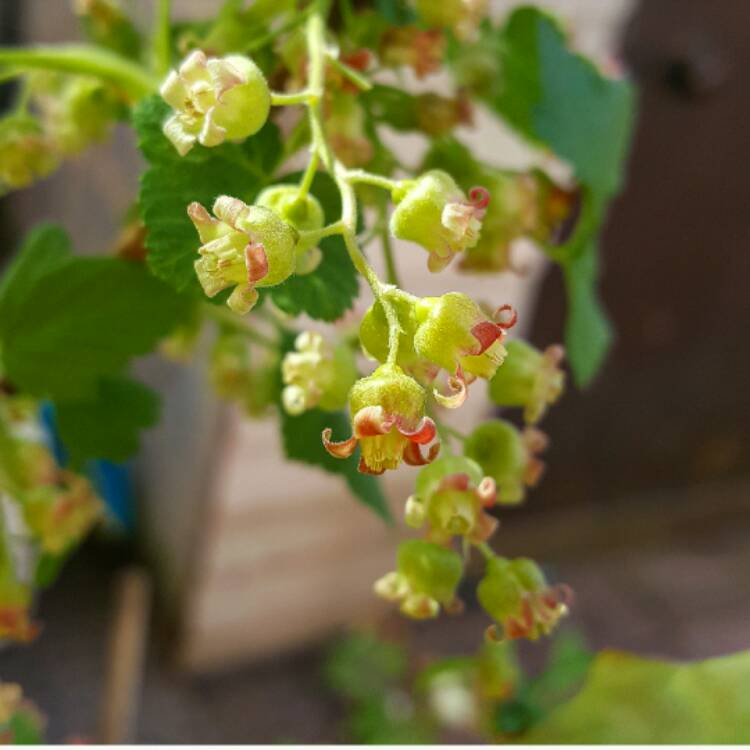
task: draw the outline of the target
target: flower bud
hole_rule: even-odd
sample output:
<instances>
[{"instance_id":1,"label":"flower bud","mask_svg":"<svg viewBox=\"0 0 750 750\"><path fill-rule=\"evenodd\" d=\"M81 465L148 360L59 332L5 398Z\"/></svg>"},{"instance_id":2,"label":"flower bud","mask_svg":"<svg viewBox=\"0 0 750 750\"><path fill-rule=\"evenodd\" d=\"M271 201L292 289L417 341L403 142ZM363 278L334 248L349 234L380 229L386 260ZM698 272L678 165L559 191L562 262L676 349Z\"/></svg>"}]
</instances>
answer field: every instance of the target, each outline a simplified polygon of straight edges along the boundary
<instances>
[{"instance_id":1,"label":"flower bud","mask_svg":"<svg viewBox=\"0 0 750 750\"><path fill-rule=\"evenodd\" d=\"M501 420L492 420L481 425L471 433L465 443L464 449L465 455L479 463L486 474L495 480L498 492L498 503L510 505L520 503L525 498L525 488L535 486L544 470L544 463L535 456L546 448L547 439L543 432L529 426L522 432L508 422Z\"/></svg>"},{"instance_id":2,"label":"flower bud","mask_svg":"<svg viewBox=\"0 0 750 750\"><path fill-rule=\"evenodd\" d=\"M257 206L248 206L238 199L221 195L215 202L213 207L214 219L197 201L189 205L188 212L203 244L198 251L202 257L194 263L197 276L207 296L212 297L227 287L235 287L226 304L238 314L245 314L255 305L258 295L256 288L274 286L283 282L293 273L296 260L297 232L270 209Z\"/></svg>"},{"instance_id":3,"label":"flower bud","mask_svg":"<svg viewBox=\"0 0 750 750\"><path fill-rule=\"evenodd\" d=\"M394 307L400 327L398 357L397 363L406 372L423 385L431 383L437 375L439 368L419 355L414 348L414 337L417 327L414 301L406 298L393 296L389 298L389 303ZM359 338L365 354L369 357L382 363L387 360L389 351L389 324L382 303L376 300L363 317L360 325Z\"/></svg>"},{"instance_id":4,"label":"flower bud","mask_svg":"<svg viewBox=\"0 0 750 750\"><path fill-rule=\"evenodd\" d=\"M315 231L321 229L324 224L324 212L317 198L308 194L300 198L299 187L292 185L276 185L265 189L255 201L256 205L266 207L272 210L299 232ZM303 274L309 273L315 270L322 260L322 253L319 248L306 246L304 242L300 241L297 246L296 274Z\"/></svg>"},{"instance_id":5,"label":"flower bud","mask_svg":"<svg viewBox=\"0 0 750 750\"><path fill-rule=\"evenodd\" d=\"M429 74L437 72L441 66L446 47L446 38L442 31L436 29L422 30L415 26L392 26L382 36L380 44L380 60L385 67L396 67L407 66L412 68L420 80Z\"/></svg>"},{"instance_id":6,"label":"flower bud","mask_svg":"<svg viewBox=\"0 0 750 750\"><path fill-rule=\"evenodd\" d=\"M450 263L454 255L475 245L478 241L485 211L489 203L489 193L483 188L471 188L468 200L450 175L440 170L432 170L415 179L402 181L393 191L392 196L396 207L390 219L390 231L395 237L417 243L429 252L428 267L433 272L440 271Z\"/></svg>"},{"instance_id":7,"label":"flower bud","mask_svg":"<svg viewBox=\"0 0 750 750\"><path fill-rule=\"evenodd\" d=\"M501 625L503 633L497 633L493 626L488 631L489 640L512 640L522 638L533 640L550 633L561 617L567 614L570 589L562 584L552 587L548 585L541 569L529 558L518 558L511 560L504 558L493 558L488 562L486 572L477 589L477 595L481 605L489 615Z\"/></svg>"},{"instance_id":8,"label":"flower bud","mask_svg":"<svg viewBox=\"0 0 750 750\"><path fill-rule=\"evenodd\" d=\"M10 640L27 643L33 640L39 632L39 626L31 620L30 613L32 602L32 592L30 586L16 577L15 567L10 555L7 545L7 541L3 538L0 542L0 640Z\"/></svg>"},{"instance_id":9,"label":"flower bud","mask_svg":"<svg viewBox=\"0 0 750 750\"><path fill-rule=\"evenodd\" d=\"M473 120L471 104L464 91L459 91L456 97L445 97L432 92L419 95L415 98L415 107L417 123L417 128L422 132L434 138L441 136L460 125L471 125Z\"/></svg>"},{"instance_id":10,"label":"flower bud","mask_svg":"<svg viewBox=\"0 0 750 750\"><path fill-rule=\"evenodd\" d=\"M426 395L424 389L398 366L385 364L375 370L373 374L356 382L351 389L349 396L349 407L352 418L353 436L346 441L332 443L330 427L323 431L323 443L328 453L338 458L349 458L359 444L361 451L359 470L364 473L381 474L386 470L397 468L402 459L409 465L418 466L432 462L439 451L439 442L434 443L426 457L421 453L420 446L430 444L437 435L434 421L424 415Z\"/></svg>"},{"instance_id":11,"label":"flower bud","mask_svg":"<svg viewBox=\"0 0 750 750\"><path fill-rule=\"evenodd\" d=\"M201 50L195 50L186 58L177 71L171 71L160 89L161 96L176 112L164 123L163 132L182 156L191 150L196 141L207 147L217 146L227 140L242 140L256 133L266 123L272 102L269 87L263 74L254 62L242 55L232 55L222 58L207 57Z\"/></svg>"},{"instance_id":12,"label":"flower bud","mask_svg":"<svg viewBox=\"0 0 750 750\"><path fill-rule=\"evenodd\" d=\"M282 363L282 379L286 386L282 393L282 402L285 409L290 415L298 415L307 410L317 407L329 411L338 410L346 404L349 391L357 377L357 372L353 352L344 342L334 349L326 343L320 334L306 331L300 334L295 341L295 351L287 352Z\"/></svg>"},{"instance_id":13,"label":"flower bud","mask_svg":"<svg viewBox=\"0 0 750 750\"><path fill-rule=\"evenodd\" d=\"M559 345L552 345L542 352L520 339L507 342L507 356L503 365L497 372L490 383L490 393L494 402L500 406L523 407L526 424L534 424L540 420L549 405L557 401L564 389L565 375L560 365L564 356L564 349Z\"/></svg>"},{"instance_id":14,"label":"flower bud","mask_svg":"<svg viewBox=\"0 0 750 750\"><path fill-rule=\"evenodd\" d=\"M45 177L57 168L59 160L51 140L43 133L39 124L32 117L18 115L0 119L0 195L10 189L16 189L29 186L37 179Z\"/></svg>"},{"instance_id":15,"label":"flower bud","mask_svg":"<svg viewBox=\"0 0 750 750\"><path fill-rule=\"evenodd\" d=\"M460 40L466 40L473 34L488 10L488 0L441 0L437 2L433 0L416 0L416 7L424 22L428 25L452 29Z\"/></svg>"},{"instance_id":16,"label":"flower bud","mask_svg":"<svg viewBox=\"0 0 750 750\"><path fill-rule=\"evenodd\" d=\"M482 233L478 242L463 255L461 265L462 269L495 272L515 269L511 253L513 243L524 236L543 244L559 244L565 241L570 235L580 207L580 191L576 189L566 189L558 186L539 169L528 173L517 173L494 170L486 175L493 199L484 218Z\"/></svg>"},{"instance_id":17,"label":"flower bud","mask_svg":"<svg viewBox=\"0 0 750 750\"><path fill-rule=\"evenodd\" d=\"M447 456L437 460L420 471L417 479L415 495L409 498L406 509L407 523L414 527L420 527L425 519L430 524L431 538L440 543L447 543L453 535L463 536L473 542L483 542L496 530L497 522L484 511L495 503L496 493L494 480L483 476L481 467L470 459L458 456Z\"/></svg>"},{"instance_id":18,"label":"flower bud","mask_svg":"<svg viewBox=\"0 0 750 750\"><path fill-rule=\"evenodd\" d=\"M400 543L397 560L397 571L388 574L376 582L374 588L376 593L387 600L399 602L402 613L414 619L424 619L437 617L441 605L448 609L455 609L457 602L455 592L463 572L463 563L461 557L454 551L430 542L419 540L411 540Z\"/></svg>"},{"instance_id":19,"label":"flower bud","mask_svg":"<svg viewBox=\"0 0 750 750\"><path fill-rule=\"evenodd\" d=\"M38 541L43 551L55 555L63 554L85 536L102 514L102 505L91 484L86 478L69 471L61 470L57 485L38 486L28 493L23 506L24 520Z\"/></svg>"},{"instance_id":20,"label":"flower bud","mask_svg":"<svg viewBox=\"0 0 750 750\"><path fill-rule=\"evenodd\" d=\"M326 102L325 111L325 128L329 143L336 157L346 166L351 168L364 166L370 162L374 155L373 144L366 134L365 125L365 113L355 94L340 92Z\"/></svg>"},{"instance_id":21,"label":"flower bud","mask_svg":"<svg viewBox=\"0 0 750 750\"><path fill-rule=\"evenodd\" d=\"M80 76L74 77L45 72L37 74L30 81L34 104L39 111L45 132L53 143L56 150L63 155L76 155L91 144L105 140L109 134L122 106L112 90L96 79Z\"/></svg>"},{"instance_id":22,"label":"flower bud","mask_svg":"<svg viewBox=\"0 0 750 750\"><path fill-rule=\"evenodd\" d=\"M447 397L435 391L435 398L443 405L450 408L456 408L464 402L467 394L466 385L477 377L491 379L504 360L506 352L503 342L507 330L516 323L516 313L508 304L499 308L491 320L474 301L462 293L452 292L436 298L424 298L417 303L415 313L418 326L414 336L414 349L419 356L446 370L451 376L449 383L453 395Z\"/></svg>"}]
</instances>

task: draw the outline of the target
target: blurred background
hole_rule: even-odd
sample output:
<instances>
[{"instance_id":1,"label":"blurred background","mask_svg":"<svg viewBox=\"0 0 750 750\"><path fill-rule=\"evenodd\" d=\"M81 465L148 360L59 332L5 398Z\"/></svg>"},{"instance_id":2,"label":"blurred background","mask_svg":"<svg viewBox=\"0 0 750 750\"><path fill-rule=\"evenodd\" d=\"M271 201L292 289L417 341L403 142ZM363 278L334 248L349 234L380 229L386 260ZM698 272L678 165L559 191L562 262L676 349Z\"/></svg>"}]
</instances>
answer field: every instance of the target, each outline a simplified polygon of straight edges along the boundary
<instances>
[{"instance_id":1,"label":"blurred background","mask_svg":"<svg viewBox=\"0 0 750 750\"><path fill-rule=\"evenodd\" d=\"M744 115L749 114L750 37L746 0L645 0L640 3L562 0L547 4L566 18L577 41L601 59L616 57L637 83L641 105L625 190L614 204L603 239L603 296L618 336L604 371L585 393L571 387L543 423L551 439L546 476L525 507L504 515L499 541L505 555L531 555L577 592L570 620L592 649L612 647L677 659L703 658L750 648L750 547L746 544L750 523L750 353L745 345L750 321L750 192L746 172L750 154ZM254 446L269 443L268 426L251 427L203 394L202 372L182 372L155 360L142 365L144 374L169 392L164 423L151 437L135 467L137 508L129 533L89 541L38 605L45 629L37 644L0 651L0 677L20 683L48 717L51 741L93 732L99 721L122 570L137 563L151 572L154 594L135 739L145 742L334 742L341 739L346 705L323 679L329 649L351 627L374 624L424 657L473 653L487 620L468 597L465 616L413 625L372 606L369 583L391 562L391 535L348 499L340 485L321 485L319 498L286 491L281 509L277 497L256 497L247 457ZM138 171L128 133L123 128L112 146L95 148L36 188L0 200L0 251L6 259L28 226L41 218L60 221L72 230L82 252L105 252L135 190ZM560 339L565 299L560 276L539 263L523 288L500 287L523 307L531 342L543 347ZM0 6L3 44L76 38L75 20L59 0L4 0ZM301 528L287 550L268 546L295 516ZM521 657L531 670L543 660L546 646L524 646ZM292 479L305 483L307 474L292 468ZM211 3L191 3L205 15ZM195 468L185 473L186 455ZM176 5L189 14L191 2Z\"/></svg>"}]
</instances>

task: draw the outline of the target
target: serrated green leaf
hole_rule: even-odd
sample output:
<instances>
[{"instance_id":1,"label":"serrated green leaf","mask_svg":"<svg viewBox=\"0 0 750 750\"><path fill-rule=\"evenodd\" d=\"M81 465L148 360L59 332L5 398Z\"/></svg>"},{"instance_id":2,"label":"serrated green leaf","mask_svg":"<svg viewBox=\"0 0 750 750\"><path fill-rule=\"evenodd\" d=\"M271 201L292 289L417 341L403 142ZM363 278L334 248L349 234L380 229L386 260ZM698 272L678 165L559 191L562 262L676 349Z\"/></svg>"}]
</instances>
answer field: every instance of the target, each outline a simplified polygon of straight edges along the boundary
<instances>
[{"instance_id":1,"label":"serrated green leaf","mask_svg":"<svg viewBox=\"0 0 750 750\"><path fill-rule=\"evenodd\" d=\"M11 269L0 300L0 347L4 372L14 385L33 396L70 400L89 398L96 390L100 377L118 374L132 357L147 353L186 316L186 300L150 274L142 265L114 258L66 257L69 245L62 231L48 228L32 234ZM60 250L52 249L57 241Z\"/></svg>"},{"instance_id":2,"label":"serrated green leaf","mask_svg":"<svg viewBox=\"0 0 750 750\"><path fill-rule=\"evenodd\" d=\"M84 401L68 402L64 401L56 403L57 424L61 438L73 465L79 466L89 459L106 459L114 461L124 461L138 450L140 431L156 424L159 416L159 397L155 392L143 385L126 377L102 378L94 398Z\"/></svg>"},{"instance_id":3,"label":"serrated green leaf","mask_svg":"<svg viewBox=\"0 0 750 750\"><path fill-rule=\"evenodd\" d=\"M611 326L599 299L597 288L597 254L595 246L591 245L583 254L565 263L563 268L568 301L568 312L565 325L565 338L567 355L573 366L573 373L577 384L582 387L588 385L598 372L609 350L613 337Z\"/></svg>"},{"instance_id":4,"label":"serrated green leaf","mask_svg":"<svg viewBox=\"0 0 750 750\"><path fill-rule=\"evenodd\" d=\"M20 252L3 275L0 285L0 320L17 315L18 307L23 305L27 296L42 277L71 257L72 247L69 237L62 228L49 224L41 224L30 231Z\"/></svg>"},{"instance_id":5,"label":"serrated green leaf","mask_svg":"<svg viewBox=\"0 0 750 750\"><path fill-rule=\"evenodd\" d=\"M334 236L321 240L320 247L323 252L323 259L317 269L309 274L292 276L280 285L268 290L271 300L285 313L294 316L304 313L314 319L330 322L336 320L352 307L359 293L359 278L351 262L341 237ZM334 181L325 173L318 172L309 191L319 200L324 211L326 223L332 223L340 217L341 209L340 196ZM282 177L278 182L296 182L299 178L299 173Z\"/></svg>"},{"instance_id":6,"label":"serrated green leaf","mask_svg":"<svg viewBox=\"0 0 750 750\"><path fill-rule=\"evenodd\" d=\"M635 100L634 89L628 81L606 77L586 58L572 50L561 27L554 18L535 8L525 7L515 11L499 32L486 25L482 30L485 48L499 51L500 73L480 92L487 103L524 137L534 144L546 147L570 162L584 193L583 213L573 238L563 247L549 250L550 257L564 265L569 302L566 341L569 359L577 382L581 386L592 380L606 356L611 339L611 332L596 294L596 277L591 267L595 260L576 261L579 256L593 256L608 202L621 186L623 167L632 134Z\"/></svg>"},{"instance_id":7,"label":"serrated green leaf","mask_svg":"<svg viewBox=\"0 0 750 750\"><path fill-rule=\"evenodd\" d=\"M553 711L548 718L521 738L525 744L721 744L750 742L750 651L690 664L681 664L642 658L621 652L605 651L596 657L583 688L572 700Z\"/></svg>"},{"instance_id":8,"label":"serrated green leaf","mask_svg":"<svg viewBox=\"0 0 750 750\"><path fill-rule=\"evenodd\" d=\"M148 264L155 275L180 291L187 290L203 295L193 269L199 243L195 229L187 214L187 207L194 200L210 209L216 197L226 194L250 203L261 189L269 183L281 157L282 149L278 128L270 121L254 136L239 144L226 143L211 149L197 145L185 156L181 158L160 130L170 110L160 97L153 96L141 102L134 112L133 121L139 137L139 146L150 166L142 176L139 197L142 218L147 229Z\"/></svg>"}]
</instances>

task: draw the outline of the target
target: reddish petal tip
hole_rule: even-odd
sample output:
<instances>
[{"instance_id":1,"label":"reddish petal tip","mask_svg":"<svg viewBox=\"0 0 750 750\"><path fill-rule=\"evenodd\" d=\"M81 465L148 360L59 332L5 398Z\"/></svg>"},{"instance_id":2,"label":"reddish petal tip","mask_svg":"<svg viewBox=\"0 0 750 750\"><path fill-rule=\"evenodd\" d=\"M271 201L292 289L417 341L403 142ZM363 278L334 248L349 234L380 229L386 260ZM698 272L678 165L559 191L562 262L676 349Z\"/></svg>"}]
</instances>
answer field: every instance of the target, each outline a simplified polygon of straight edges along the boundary
<instances>
[{"instance_id":1,"label":"reddish petal tip","mask_svg":"<svg viewBox=\"0 0 750 750\"><path fill-rule=\"evenodd\" d=\"M435 437L437 433L435 422L429 417L425 416L420 421L414 430L408 430L399 425L398 429L401 434L412 442L422 445L430 443Z\"/></svg>"},{"instance_id":2,"label":"reddish petal tip","mask_svg":"<svg viewBox=\"0 0 750 750\"><path fill-rule=\"evenodd\" d=\"M245 260L247 271L248 283L253 284L262 279L269 273L269 265L264 246L259 243L249 243L245 249Z\"/></svg>"},{"instance_id":3,"label":"reddish petal tip","mask_svg":"<svg viewBox=\"0 0 750 750\"><path fill-rule=\"evenodd\" d=\"M332 429L327 427L322 433L322 439L324 447L328 453L334 457L343 459L348 458L352 455L357 446L357 438L353 436L347 440L338 442L331 441Z\"/></svg>"},{"instance_id":4,"label":"reddish petal tip","mask_svg":"<svg viewBox=\"0 0 750 750\"><path fill-rule=\"evenodd\" d=\"M490 193L486 188L479 186L475 186L470 189L468 194L469 200L476 209L483 210L487 208L490 200Z\"/></svg>"}]
</instances>

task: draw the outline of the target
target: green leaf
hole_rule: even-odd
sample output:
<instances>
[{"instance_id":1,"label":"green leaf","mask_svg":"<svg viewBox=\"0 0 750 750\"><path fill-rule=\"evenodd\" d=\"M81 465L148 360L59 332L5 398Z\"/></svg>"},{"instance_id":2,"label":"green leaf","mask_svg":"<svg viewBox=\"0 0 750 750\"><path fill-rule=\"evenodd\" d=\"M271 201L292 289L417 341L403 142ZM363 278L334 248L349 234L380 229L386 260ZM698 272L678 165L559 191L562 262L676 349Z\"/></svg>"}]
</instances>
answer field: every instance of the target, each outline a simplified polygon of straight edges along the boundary
<instances>
[{"instance_id":1,"label":"green leaf","mask_svg":"<svg viewBox=\"0 0 750 750\"><path fill-rule=\"evenodd\" d=\"M340 236L332 236L321 241L320 246L323 252L323 259L317 269L309 274L292 276L279 286L269 289L268 293L276 306L289 315L296 316L305 313L313 319L331 322L339 318L352 307L359 293L359 279ZM332 223L340 217L341 209L339 192L334 182L327 173L318 172L312 184L311 192L319 200L324 211L326 223ZM300 174L296 173L282 178L278 182L298 182Z\"/></svg>"},{"instance_id":2,"label":"green leaf","mask_svg":"<svg viewBox=\"0 0 750 750\"><path fill-rule=\"evenodd\" d=\"M582 387L588 385L598 372L609 350L613 337L611 326L599 299L597 288L597 256L596 247L592 244L583 254L565 263L563 267L569 307L565 327L565 338L567 355L573 366L573 371L577 384Z\"/></svg>"},{"instance_id":3,"label":"green leaf","mask_svg":"<svg viewBox=\"0 0 750 750\"><path fill-rule=\"evenodd\" d=\"M90 398L96 391L100 377L118 374L132 357L147 353L187 315L186 300L150 274L142 265L114 258L75 257L68 255L69 245L63 231L48 227L31 235L10 270L0 293L0 347L5 374L14 385L33 396L69 400Z\"/></svg>"},{"instance_id":4,"label":"green leaf","mask_svg":"<svg viewBox=\"0 0 750 750\"><path fill-rule=\"evenodd\" d=\"M159 96L153 96L141 102L134 112L133 121L139 137L139 146L150 166L142 176L139 197L142 217L147 229L148 264L155 275L179 290L190 290L199 295L203 294L194 272L199 242L195 229L187 214L187 206L196 200L210 209L216 197L225 193L250 204L259 191L270 182L281 158L282 148L278 128L269 121L259 133L240 144L226 143L212 149L197 145L185 156L181 158L160 128L171 111Z\"/></svg>"},{"instance_id":5,"label":"green leaf","mask_svg":"<svg viewBox=\"0 0 750 750\"><path fill-rule=\"evenodd\" d=\"M347 435L351 433L351 425L347 414L343 412L328 412L317 409L310 410L299 416L291 417L280 406L282 436L285 453L287 458L320 468L328 472L342 476L346 481L350 489L363 503L371 508L384 520L392 523L392 517L379 483L375 477L358 472L357 468L359 457L358 450L350 459L338 459L327 453L322 444L321 434L325 428L331 427L335 436Z\"/></svg>"},{"instance_id":6,"label":"green leaf","mask_svg":"<svg viewBox=\"0 0 750 750\"><path fill-rule=\"evenodd\" d=\"M565 266L566 286L569 296L569 317L566 327L566 343L573 372L579 385L591 382L606 356L611 340L611 332L596 294L595 258L596 239L606 215L606 204L621 186L623 169L633 128L635 99L633 87L626 81L606 77L586 58L572 50L559 24L550 16L534 8L524 7L515 11L501 30L495 31L485 25L482 30L485 48L499 50L500 72L481 93L486 102L524 137L534 144L546 147L570 162L584 193L583 213L573 238L563 248L549 248L549 256ZM593 256L585 261L574 260L579 256Z\"/></svg>"},{"instance_id":7,"label":"green leaf","mask_svg":"<svg viewBox=\"0 0 750 750\"><path fill-rule=\"evenodd\" d=\"M357 700L364 700L382 695L406 676L407 664L407 655L404 648L394 643L378 639L375 635L367 633L353 635L338 643L331 651L325 666L325 674L327 682L334 691L347 698Z\"/></svg>"},{"instance_id":8,"label":"green leaf","mask_svg":"<svg viewBox=\"0 0 750 750\"><path fill-rule=\"evenodd\" d=\"M95 396L91 400L56 403L57 424L61 438L73 465L79 466L89 459L106 459L121 462L137 452L139 441L139 431L155 425L159 417L159 398L151 389L126 377L102 378Z\"/></svg>"},{"instance_id":9,"label":"green leaf","mask_svg":"<svg viewBox=\"0 0 750 750\"><path fill-rule=\"evenodd\" d=\"M553 711L546 720L521 738L525 744L721 744L750 742L750 651L690 664L680 664L642 658L621 652L605 651L596 657L584 687L572 700Z\"/></svg>"},{"instance_id":10,"label":"green leaf","mask_svg":"<svg viewBox=\"0 0 750 750\"><path fill-rule=\"evenodd\" d=\"M18 745L40 745L44 744L43 722L39 713L33 707L23 707L12 716L7 725L11 738L11 744Z\"/></svg>"},{"instance_id":11,"label":"green leaf","mask_svg":"<svg viewBox=\"0 0 750 750\"><path fill-rule=\"evenodd\" d=\"M620 188L622 165L628 149L633 120L634 92L628 81L604 77L589 60L571 50L560 26L554 18L535 8L525 7L514 12L500 33L501 70L496 89L490 96L490 103L522 135L536 143L550 148L573 165L578 180L609 196Z\"/></svg>"},{"instance_id":12,"label":"green leaf","mask_svg":"<svg viewBox=\"0 0 750 750\"><path fill-rule=\"evenodd\" d=\"M68 551L61 554L42 553L37 561L34 573L34 586L41 589L49 587L57 578L68 558Z\"/></svg>"},{"instance_id":13,"label":"green leaf","mask_svg":"<svg viewBox=\"0 0 750 750\"><path fill-rule=\"evenodd\" d=\"M309 410L298 416L290 416L281 404L280 397L282 386L279 373L277 405L279 410L282 441L286 457L299 462L320 468L327 472L341 476L358 499L373 510L388 523L394 522L379 481L376 477L358 472L359 450L350 459L338 459L330 455L322 445L322 431L328 427L332 428L334 437L351 434L350 420L345 412L329 412L318 409ZM292 332L286 331L281 342L281 354L293 348L295 336Z\"/></svg>"}]
</instances>

